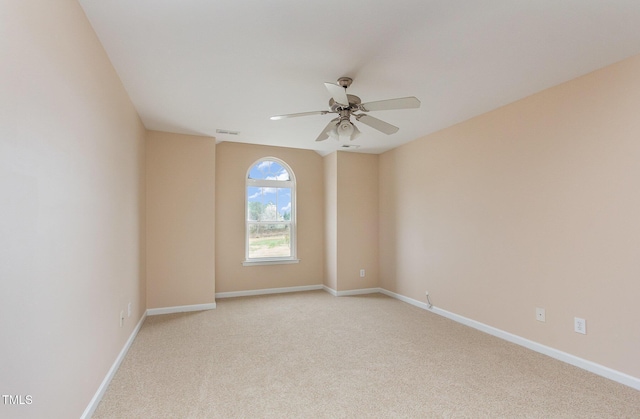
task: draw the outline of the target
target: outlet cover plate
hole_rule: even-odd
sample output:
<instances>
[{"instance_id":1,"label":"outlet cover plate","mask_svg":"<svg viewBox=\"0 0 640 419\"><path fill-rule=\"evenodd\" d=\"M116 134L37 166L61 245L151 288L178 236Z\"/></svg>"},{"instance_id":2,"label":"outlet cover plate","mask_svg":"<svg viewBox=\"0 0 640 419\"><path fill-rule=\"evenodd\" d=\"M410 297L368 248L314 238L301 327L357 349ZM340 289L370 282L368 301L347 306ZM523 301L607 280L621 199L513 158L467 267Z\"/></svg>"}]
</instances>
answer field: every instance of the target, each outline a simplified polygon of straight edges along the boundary
<instances>
[{"instance_id":1,"label":"outlet cover plate","mask_svg":"<svg viewBox=\"0 0 640 419\"><path fill-rule=\"evenodd\" d=\"M540 321L541 322L546 322L546 318L545 309L543 308L536 308L536 320Z\"/></svg>"},{"instance_id":2,"label":"outlet cover plate","mask_svg":"<svg viewBox=\"0 0 640 419\"><path fill-rule=\"evenodd\" d=\"M586 334L586 320L582 318L575 317L574 320L574 332L582 334Z\"/></svg>"}]
</instances>

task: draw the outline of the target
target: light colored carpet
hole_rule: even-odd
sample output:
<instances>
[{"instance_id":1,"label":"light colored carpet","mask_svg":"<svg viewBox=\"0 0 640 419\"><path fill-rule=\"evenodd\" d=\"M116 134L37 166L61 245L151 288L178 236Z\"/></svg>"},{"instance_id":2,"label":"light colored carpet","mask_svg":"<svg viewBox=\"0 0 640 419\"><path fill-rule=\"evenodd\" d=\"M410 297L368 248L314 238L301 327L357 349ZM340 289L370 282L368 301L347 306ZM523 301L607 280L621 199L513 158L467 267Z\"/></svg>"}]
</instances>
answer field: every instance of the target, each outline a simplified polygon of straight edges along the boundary
<instances>
[{"instance_id":1,"label":"light colored carpet","mask_svg":"<svg viewBox=\"0 0 640 419\"><path fill-rule=\"evenodd\" d=\"M295 418L428 417L461 418L640 418L640 392L380 294L352 297L334 297L323 291L218 300L216 310L148 317L95 413L93 418L251 418L262 417Z\"/></svg>"}]
</instances>

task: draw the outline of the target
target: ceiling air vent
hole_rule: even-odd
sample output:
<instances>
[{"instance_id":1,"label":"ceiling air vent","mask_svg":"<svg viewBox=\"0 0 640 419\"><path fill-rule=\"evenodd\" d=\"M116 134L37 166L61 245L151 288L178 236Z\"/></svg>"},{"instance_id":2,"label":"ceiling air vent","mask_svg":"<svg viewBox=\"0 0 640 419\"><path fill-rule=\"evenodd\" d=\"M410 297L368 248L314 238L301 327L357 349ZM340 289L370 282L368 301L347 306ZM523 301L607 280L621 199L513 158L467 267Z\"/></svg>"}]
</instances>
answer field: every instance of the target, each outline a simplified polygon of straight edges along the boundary
<instances>
[{"instance_id":1,"label":"ceiling air vent","mask_svg":"<svg viewBox=\"0 0 640 419\"><path fill-rule=\"evenodd\" d=\"M216 129L216 133L219 134L237 135L241 132L237 131L225 130L221 129Z\"/></svg>"},{"instance_id":2,"label":"ceiling air vent","mask_svg":"<svg viewBox=\"0 0 640 419\"><path fill-rule=\"evenodd\" d=\"M360 147L360 145L347 144L343 144L342 146L341 144L341 148L346 149L356 149Z\"/></svg>"}]
</instances>

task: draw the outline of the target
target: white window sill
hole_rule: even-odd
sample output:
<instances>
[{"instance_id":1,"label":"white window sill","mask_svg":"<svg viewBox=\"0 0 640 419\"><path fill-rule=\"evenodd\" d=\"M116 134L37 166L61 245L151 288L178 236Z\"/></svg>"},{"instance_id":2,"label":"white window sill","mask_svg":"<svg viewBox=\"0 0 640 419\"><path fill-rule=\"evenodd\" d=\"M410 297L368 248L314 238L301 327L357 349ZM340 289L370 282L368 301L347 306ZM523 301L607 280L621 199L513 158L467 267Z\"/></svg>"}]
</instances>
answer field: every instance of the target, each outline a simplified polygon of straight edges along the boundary
<instances>
[{"instance_id":1,"label":"white window sill","mask_svg":"<svg viewBox=\"0 0 640 419\"><path fill-rule=\"evenodd\" d=\"M296 264L301 261L298 259L263 259L261 260L246 260L242 262L243 266L269 265L284 264Z\"/></svg>"}]
</instances>

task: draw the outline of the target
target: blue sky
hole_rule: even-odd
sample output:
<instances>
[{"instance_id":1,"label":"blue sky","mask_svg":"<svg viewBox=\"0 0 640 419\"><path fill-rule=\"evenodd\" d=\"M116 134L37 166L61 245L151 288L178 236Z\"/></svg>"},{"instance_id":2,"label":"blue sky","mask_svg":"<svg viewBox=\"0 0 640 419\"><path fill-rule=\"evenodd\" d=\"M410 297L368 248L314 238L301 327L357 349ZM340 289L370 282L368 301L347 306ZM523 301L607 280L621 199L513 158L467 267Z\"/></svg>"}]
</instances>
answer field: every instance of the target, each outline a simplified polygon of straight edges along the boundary
<instances>
[{"instance_id":1,"label":"blue sky","mask_svg":"<svg viewBox=\"0 0 640 419\"><path fill-rule=\"evenodd\" d=\"M249 178L254 179L277 180L281 180L285 181L290 180L289 172L281 165L274 161L266 160L268 161L263 161L252 167L249 173Z\"/></svg>"}]
</instances>

